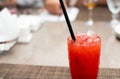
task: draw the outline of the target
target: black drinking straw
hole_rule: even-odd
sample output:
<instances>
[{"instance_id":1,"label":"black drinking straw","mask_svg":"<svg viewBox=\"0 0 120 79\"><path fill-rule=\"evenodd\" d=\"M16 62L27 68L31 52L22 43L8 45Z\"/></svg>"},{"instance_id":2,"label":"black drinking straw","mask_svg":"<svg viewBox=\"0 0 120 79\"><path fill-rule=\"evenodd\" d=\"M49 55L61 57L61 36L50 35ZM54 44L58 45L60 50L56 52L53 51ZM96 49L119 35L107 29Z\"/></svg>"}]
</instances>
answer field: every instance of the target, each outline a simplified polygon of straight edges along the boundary
<instances>
[{"instance_id":1,"label":"black drinking straw","mask_svg":"<svg viewBox=\"0 0 120 79\"><path fill-rule=\"evenodd\" d=\"M63 0L59 0L61 5L62 11L63 9L64 16L66 20L69 30L70 33L73 40L76 41L75 37L71 24L66 10L64 5Z\"/></svg>"}]
</instances>

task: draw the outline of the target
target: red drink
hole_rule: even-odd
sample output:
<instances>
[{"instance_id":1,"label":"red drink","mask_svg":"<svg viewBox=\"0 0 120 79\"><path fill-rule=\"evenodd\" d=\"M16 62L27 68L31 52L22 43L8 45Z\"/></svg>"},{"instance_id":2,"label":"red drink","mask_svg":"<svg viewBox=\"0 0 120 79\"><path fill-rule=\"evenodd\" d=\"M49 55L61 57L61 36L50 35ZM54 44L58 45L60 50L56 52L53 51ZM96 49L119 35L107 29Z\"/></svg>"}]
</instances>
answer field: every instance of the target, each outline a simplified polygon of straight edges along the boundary
<instances>
[{"instance_id":1,"label":"red drink","mask_svg":"<svg viewBox=\"0 0 120 79\"><path fill-rule=\"evenodd\" d=\"M97 79L99 65L100 53L101 45L101 41L100 37L96 35L92 35L82 34L83 35L78 34L74 36L76 37L76 39L75 43L71 38L68 38L68 48L69 62L70 70L72 78L73 79Z\"/></svg>"}]
</instances>

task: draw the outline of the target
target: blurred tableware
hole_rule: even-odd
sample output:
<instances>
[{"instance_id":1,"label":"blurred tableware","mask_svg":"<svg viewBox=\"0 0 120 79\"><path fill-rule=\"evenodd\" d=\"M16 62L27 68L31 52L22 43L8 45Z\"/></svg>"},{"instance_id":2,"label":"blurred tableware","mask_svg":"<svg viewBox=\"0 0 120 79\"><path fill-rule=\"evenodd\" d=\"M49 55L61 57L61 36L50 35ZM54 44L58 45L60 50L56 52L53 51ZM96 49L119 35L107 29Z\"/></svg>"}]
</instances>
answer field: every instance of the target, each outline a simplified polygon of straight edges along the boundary
<instances>
[{"instance_id":1,"label":"blurred tableware","mask_svg":"<svg viewBox=\"0 0 120 79\"><path fill-rule=\"evenodd\" d=\"M20 15L18 18L18 24L21 25L21 24L24 25L24 24L29 26L30 30L32 31L36 31L43 25L44 21L44 17L42 18L41 16L37 15Z\"/></svg>"},{"instance_id":2,"label":"blurred tableware","mask_svg":"<svg viewBox=\"0 0 120 79\"><path fill-rule=\"evenodd\" d=\"M65 20L64 15L63 14L59 16L57 15L51 14L45 10L40 14L40 16L42 19L43 20L49 22L64 22ZM70 19L70 21L75 21L79 12L79 9L75 7L69 7L68 9L67 7L67 12ZM45 16L46 16L46 17L45 18Z\"/></svg>"},{"instance_id":3,"label":"blurred tableware","mask_svg":"<svg viewBox=\"0 0 120 79\"><path fill-rule=\"evenodd\" d=\"M67 12L70 19L70 21L75 21L79 12L79 9L74 7L69 7L71 8L67 8ZM61 15L59 19L61 22L65 21L65 19L63 15Z\"/></svg>"},{"instance_id":4,"label":"blurred tableware","mask_svg":"<svg viewBox=\"0 0 120 79\"><path fill-rule=\"evenodd\" d=\"M19 33L19 28L17 26L17 18L14 16L13 16L10 14L8 9L6 8L4 9L0 12L0 18L1 16L0 21L0 42L7 41L9 41L17 38Z\"/></svg>"},{"instance_id":5,"label":"blurred tableware","mask_svg":"<svg viewBox=\"0 0 120 79\"><path fill-rule=\"evenodd\" d=\"M19 43L27 43L31 42L32 38L32 32L35 31L39 30L39 29L44 23L44 19L38 15L20 15L18 18L18 25L20 29L20 32L18 40Z\"/></svg>"},{"instance_id":6,"label":"blurred tableware","mask_svg":"<svg viewBox=\"0 0 120 79\"><path fill-rule=\"evenodd\" d=\"M88 20L85 24L89 26L92 26L94 24L93 17L93 10L96 6L96 2L99 0L83 0L84 5L88 8L89 12L89 16Z\"/></svg>"},{"instance_id":7,"label":"blurred tableware","mask_svg":"<svg viewBox=\"0 0 120 79\"><path fill-rule=\"evenodd\" d=\"M27 43L31 42L32 38L32 34L28 24L21 24L20 26L19 24L20 31L18 39L18 43Z\"/></svg>"},{"instance_id":8,"label":"blurred tableware","mask_svg":"<svg viewBox=\"0 0 120 79\"><path fill-rule=\"evenodd\" d=\"M38 7L43 7L44 3L43 4L43 0L35 0L35 6Z\"/></svg>"},{"instance_id":9,"label":"blurred tableware","mask_svg":"<svg viewBox=\"0 0 120 79\"><path fill-rule=\"evenodd\" d=\"M120 0L107 0L107 4L109 9L112 14L112 19L110 23L112 26L117 26L115 25L119 23L118 17L118 13L120 12Z\"/></svg>"},{"instance_id":10,"label":"blurred tableware","mask_svg":"<svg viewBox=\"0 0 120 79\"><path fill-rule=\"evenodd\" d=\"M5 52L3 51L9 51L16 43L17 42L16 39L11 41L6 42L2 43L4 42L1 42L0 47L0 54L3 53Z\"/></svg>"},{"instance_id":11,"label":"blurred tableware","mask_svg":"<svg viewBox=\"0 0 120 79\"><path fill-rule=\"evenodd\" d=\"M36 0L17 0L17 1L19 5L20 6L25 7L26 6L30 6L34 5L35 1Z\"/></svg>"},{"instance_id":12,"label":"blurred tableware","mask_svg":"<svg viewBox=\"0 0 120 79\"><path fill-rule=\"evenodd\" d=\"M116 38L120 40L120 24L118 25L115 27L114 26L114 31Z\"/></svg>"},{"instance_id":13,"label":"blurred tableware","mask_svg":"<svg viewBox=\"0 0 120 79\"><path fill-rule=\"evenodd\" d=\"M7 8L4 8L0 13L0 51L6 51L7 50L8 51L12 46L13 48L14 43L15 44L19 34L19 28L17 26L17 17L13 15L12 16Z\"/></svg>"}]
</instances>

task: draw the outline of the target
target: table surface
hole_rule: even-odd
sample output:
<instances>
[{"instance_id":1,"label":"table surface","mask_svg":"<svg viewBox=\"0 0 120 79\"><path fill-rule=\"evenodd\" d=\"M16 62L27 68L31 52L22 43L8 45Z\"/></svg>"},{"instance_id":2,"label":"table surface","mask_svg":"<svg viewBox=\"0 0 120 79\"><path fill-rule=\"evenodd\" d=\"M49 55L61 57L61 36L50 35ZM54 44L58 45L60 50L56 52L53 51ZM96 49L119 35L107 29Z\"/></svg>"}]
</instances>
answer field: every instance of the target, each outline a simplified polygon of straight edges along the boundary
<instances>
[{"instance_id":1,"label":"table surface","mask_svg":"<svg viewBox=\"0 0 120 79\"><path fill-rule=\"evenodd\" d=\"M67 45L67 37L69 36L69 32L67 26L65 22L56 22L50 23L46 22L39 30L40 31L33 32L33 40L28 44L17 44L9 51L5 53L0 55L0 63L20 64L39 65L59 66L67 66L68 68L68 64ZM96 33L100 35L102 39L102 45L101 56L100 67L103 68L120 68L120 46L120 41L116 40L113 30L109 24L110 16L110 14L107 8L101 7L100 8L96 8L94 12L95 16L94 15L95 24L92 26L86 26L84 23L87 18L86 19L87 10L83 8L80 9L80 12L78 16L76 21L72 22L72 27L73 25L74 32L87 32L88 30L92 30ZM103 12L105 13L100 13Z\"/></svg>"},{"instance_id":2,"label":"table surface","mask_svg":"<svg viewBox=\"0 0 120 79\"><path fill-rule=\"evenodd\" d=\"M41 66L25 65L9 64L0 64L0 79L71 79L71 77L70 72L68 67L52 66ZM106 68L108 69L103 68L101 69L99 69L98 78L99 79L119 79L120 77L120 69L112 69Z\"/></svg>"}]
</instances>

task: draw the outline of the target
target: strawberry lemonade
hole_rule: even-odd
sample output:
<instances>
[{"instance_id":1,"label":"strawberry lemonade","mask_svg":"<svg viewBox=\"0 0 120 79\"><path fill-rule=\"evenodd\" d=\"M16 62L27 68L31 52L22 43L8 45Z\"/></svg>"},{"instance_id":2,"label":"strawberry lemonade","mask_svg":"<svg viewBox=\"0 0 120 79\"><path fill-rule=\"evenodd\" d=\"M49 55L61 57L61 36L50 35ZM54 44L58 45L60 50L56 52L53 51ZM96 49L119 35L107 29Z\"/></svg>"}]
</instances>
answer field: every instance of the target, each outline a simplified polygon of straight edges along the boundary
<instances>
[{"instance_id":1,"label":"strawberry lemonade","mask_svg":"<svg viewBox=\"0 0 120 79\"><path fill-rule=\"evenodd\" d=\"M71 75L72 79L97 79L98 72L99 66L100 55L101 45L101 39L98 35L94 34L95 35L81 34L76 34L75 37L76 37L76 41L73 41L71 37L68 38L68 51L69 63Z\"/></svg>"}]
</instances>

